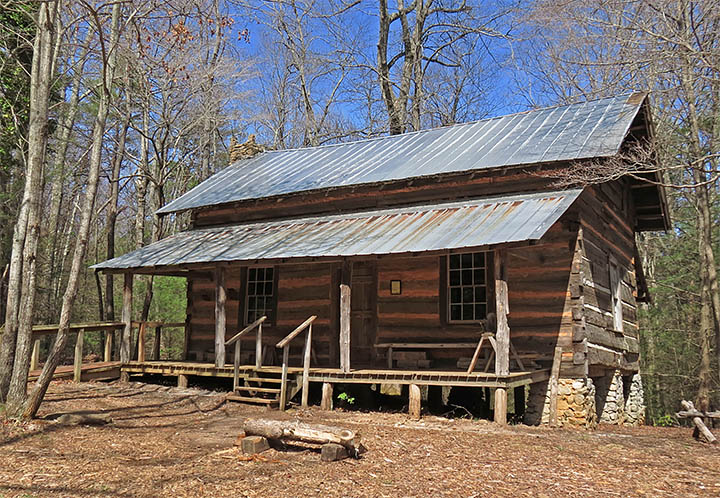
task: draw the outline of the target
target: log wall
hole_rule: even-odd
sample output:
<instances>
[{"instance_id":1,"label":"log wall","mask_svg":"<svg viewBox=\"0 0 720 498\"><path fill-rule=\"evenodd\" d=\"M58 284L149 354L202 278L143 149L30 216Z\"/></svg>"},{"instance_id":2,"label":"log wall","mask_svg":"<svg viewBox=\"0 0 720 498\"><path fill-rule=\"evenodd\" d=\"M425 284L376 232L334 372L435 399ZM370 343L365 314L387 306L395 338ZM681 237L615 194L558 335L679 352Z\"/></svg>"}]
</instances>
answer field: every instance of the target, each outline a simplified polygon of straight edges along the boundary
<instances>
[{"instance_id":1,"label":"log wall","mask_svg":"<svg viewBox=\"0 0 720 498\"><path fill-rule=\"evenodd\" d=\"M636 251L634 230L629 220L633 220L633 208L628 185L623 182L614 182L588 188L576 202L580 211L580 227L575 261L573 267L573 315L575 319L573 342L573 364L578 371L584 370L586 375L597 376L605 375L608 370L619 369L627 373L637 372L639 351L636 295L638 287L635 256ZM623 331L615 330L613 315L610 264L613 258L620 271L620 287L622 302Z\"/></svg>"},{"instance_id":2,"label":"log wall","mask_svg":"<svg viewBox=\"0 0 720 498\"><path fill-rule=\"evenodd\" d=\"M278 354L273 346L311 315L318 315L313 325L313 347L316 358L321 365L328 365L330 352L329 336L331 317L330 297L333 266L329 264L289 265L274 266L277 274L275 294L277 303L275 321L263 325L263 343L267 345L266 364L278 364ZM213 273L207 272L194 272L188 276L188 359L199 361L212 361L214 346L214 332L215 286ZM230 338L244 326L245 291L247 268L240 266L229 266L226 275L227 295L226 309L227 319L226 339ZM254 346L255 336L253 332L242 342L243 362L254 361ZM300 357L304 340L298 339L291 344L291 362ZM227 362L233 351L231 347L227 352Z\"/></svg>"},{"instance_id":3,"label":"log wall","mask_svg":"<svg viewBox=\"0 0 720 498\"><path fill-rule=\"evenodd\" d=\"M605 369L619 369L629 372L636 371L638 363L637 288L635 265L634 211L628 182L614 182L587 188L569 211L537 243L508 250L509 323L512 341L519 353L534 353L542 364L549 365L556 345L563 348L561 372L562 377L583 377ZM479 325L449 323L446 314L446 256L384 256L377 259L377 342L471 342L478 339ZM263 328L267 344L273 344L313 313L319 316L314 327L314 350L320 365L338 366L339 296L338 288L342 275L340 262L277 265L277 314L275 322ZM212 273L192 273L188 287L189 333L188 349L191 359L212 359L214 328L214 285ZM241 327L244 309L244 268L232 266L228 270L228 338ZM608 261L611 256L618 262L622 281L623 332L613 330L611 290ZM478 196L504 192L518 178L510 171L490 181L482 175L474 180ZM246 214L244 206L217 210L214 215L201 212L195 221L212 224L216 214L226 222ZM430 358L449 361L472 352L447 350L430 350ZM250 361L253 349L251 336L243 345L244 361ZM390 295L390 280L402 281L402 295ZM426 191L418 187L395 193L403 199ZM299 340L292 354L299 356L301 345ZM294 207L312 209L298 200ZM364 193L356 193L360 202L367 200ZM377 360L383 365L383 350ZM489 311L493 311L494 304L490 298ZM284 201L291 204L296 200L289 198Z\"/></svg>"}]
</instances>

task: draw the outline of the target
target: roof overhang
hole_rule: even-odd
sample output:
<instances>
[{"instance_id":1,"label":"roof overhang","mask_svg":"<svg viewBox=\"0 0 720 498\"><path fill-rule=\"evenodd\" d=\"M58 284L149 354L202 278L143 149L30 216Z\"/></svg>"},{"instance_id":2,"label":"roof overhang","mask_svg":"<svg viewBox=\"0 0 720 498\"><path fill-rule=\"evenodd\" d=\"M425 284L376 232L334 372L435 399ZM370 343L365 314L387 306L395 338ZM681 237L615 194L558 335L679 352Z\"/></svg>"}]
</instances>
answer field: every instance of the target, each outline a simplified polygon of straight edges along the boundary
<instances>
[{"instance_id":1,"label":"roof overhang","mask_svg":"<svg viewBox=\"0 0 720 498\"><path fill-rule=\"evenodd\" d=\"M136 270L159 273L164 269L187 269L223 263L336 258L399 254L414 254L539 240L581 194L581 189L541 192L475 199L456 202L370 211L199 229L182 232L119 257L94 265L93 269L109 272L126 272Z\"/></svg>"}]
</instances>

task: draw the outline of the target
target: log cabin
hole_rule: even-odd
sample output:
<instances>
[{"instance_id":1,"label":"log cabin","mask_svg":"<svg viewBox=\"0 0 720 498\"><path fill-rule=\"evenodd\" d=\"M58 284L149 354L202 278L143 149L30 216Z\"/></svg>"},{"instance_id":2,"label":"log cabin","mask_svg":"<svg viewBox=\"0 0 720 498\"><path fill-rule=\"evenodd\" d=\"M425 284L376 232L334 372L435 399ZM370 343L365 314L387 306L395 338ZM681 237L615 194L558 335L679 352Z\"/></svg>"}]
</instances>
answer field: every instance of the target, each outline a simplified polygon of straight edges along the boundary
<instances>
[{"instance_id":1,"label":"log cabin","mask_svg":"<svg viewBox=\"0 0 720 498\"><path fill-rule=\"evenodd\" d=\"M92 267L97 271L125 274L123 321L127 324L120 349L124 373L233 376L236 400L286 404L299 390L306 405L308 386L322 384L323 407L331 407L334 384L409 385L410 407L418 407L419 386L434 398L442 386L474 388L493 407L496 422L506 421L508 389L515 390L510 402L526 422L593 427L597 422L640 423L643 416L642 387L639 372L638 304L649 299L636 244L635 233L669 229L669 216L664 192L656 173L642 173L575 187L559 187L558 180L571 168L594 168L614 160L618 165L633 147L650 144L653 130L647 93L635 93L409 133L316 147L264 151L252 141L232 147L232 164L160 209L158 215L171 216L190 211L190 229ZM132 275L177 275L187 278L187 318L184 363L130 361Z\"/></svg>"}]
</instances>

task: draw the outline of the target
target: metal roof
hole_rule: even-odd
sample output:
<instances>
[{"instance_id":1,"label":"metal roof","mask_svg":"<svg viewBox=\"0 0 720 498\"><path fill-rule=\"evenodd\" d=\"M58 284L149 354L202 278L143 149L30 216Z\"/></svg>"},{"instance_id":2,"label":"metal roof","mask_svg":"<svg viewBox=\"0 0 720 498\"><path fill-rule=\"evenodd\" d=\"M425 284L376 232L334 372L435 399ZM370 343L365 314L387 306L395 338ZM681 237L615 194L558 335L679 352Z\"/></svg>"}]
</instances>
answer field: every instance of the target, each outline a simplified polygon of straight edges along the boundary
<instances>
[{"instance_id":1,"label":"metal roof","mask_svg":"<svg viewBox=\"0 0 720 498\"><path fill-rule=\"evenodd\" d=\"M557 161L566 161L611 156L617 154L632 122L645 100L645 94L636 93L581 103L537 110L435 129L346 143L309 148L264 152L250 159L241 160L226 168L159 210L160 214L239 201L313 190L372 183L505 166Z\"/></svg>"},{"instance_id":2,"label":"metal roof","mask_svg":"<svg viewBox=\"0 0 720 498\"><path fill-rule=\"evenodd\" d=\"M94 265L94 269L117 270L162 267L194 264L313 257L335 257L419 252L484 246L503 243L540 239L568 208L581 193L581 190L543 192L478 199L459 202L369 211L364 212L208 228L182 232L117 258Z\"/></svg>"}]
</instances>

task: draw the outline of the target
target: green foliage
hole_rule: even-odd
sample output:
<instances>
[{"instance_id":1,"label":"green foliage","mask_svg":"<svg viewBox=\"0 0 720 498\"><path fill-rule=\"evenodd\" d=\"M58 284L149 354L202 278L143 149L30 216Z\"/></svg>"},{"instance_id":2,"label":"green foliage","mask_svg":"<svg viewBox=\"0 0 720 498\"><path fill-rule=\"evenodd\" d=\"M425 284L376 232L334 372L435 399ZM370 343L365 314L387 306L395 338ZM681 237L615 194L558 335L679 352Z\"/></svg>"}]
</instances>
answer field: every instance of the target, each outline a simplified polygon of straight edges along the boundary
<instances>
[{"instance_id":1,"label":"green foliage","mask_svg":"<svg viewBox=\"0 0 720 498\"><path fill-rule=\"evenodd\" d=\"M341 392L337 397L337 399L346 403L350 405L354 404L355 400L355 398L350 396L345 392Z\"/></svg>"},{"instance_id":2,"label":"green foliage","mask_svg":"<svg viewBox=\"0 0 720 498\"><path fill-rule=\"evenodd\" d=\"M35 3L11 2L9 6L0 9L0 93L0 269L9 258L12 230L22 187L22 173L24 165L25 141L29 120L30 94L30 75L32 60L32 42L35 28L30 12L38 7Z\"/></svg>"},{"instance_id":3,"label":"green foliage","mask_svg":"<svg viewBox=\"0 0 720 498\"><path fill-rule=\"evenodd\" d=\"M661 416L653 418L653 425L661 427L673 427L678 425L678 424L674 417L670 414L666 414Z\"/></svg>"}]
</instances>

